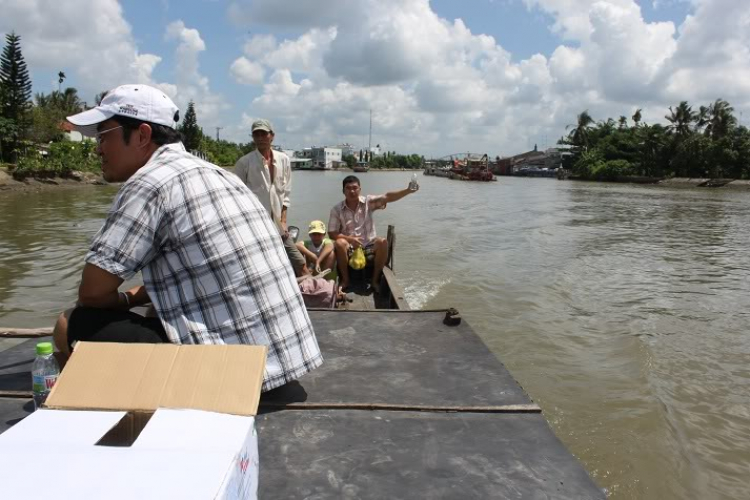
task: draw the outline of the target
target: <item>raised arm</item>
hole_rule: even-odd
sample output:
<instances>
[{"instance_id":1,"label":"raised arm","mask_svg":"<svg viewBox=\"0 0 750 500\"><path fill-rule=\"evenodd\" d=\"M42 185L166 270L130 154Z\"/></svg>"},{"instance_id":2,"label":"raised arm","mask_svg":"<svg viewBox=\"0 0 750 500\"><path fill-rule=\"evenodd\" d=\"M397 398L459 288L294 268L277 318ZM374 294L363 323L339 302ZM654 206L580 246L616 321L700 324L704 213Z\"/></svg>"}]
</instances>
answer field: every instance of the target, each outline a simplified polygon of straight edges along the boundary
<instances>
[{"instance_id":1,"label":"raised arm","mask_svg":"<svg viewBox=\"0 0 750 500\"><path fill-rule=\"evenodd\" d=\"M387 203L391 203L399 200L410 194L411 194L417 191L406 188L402 190L389 192L385 194L385 199Z\"/></svg>"}]
</instances>

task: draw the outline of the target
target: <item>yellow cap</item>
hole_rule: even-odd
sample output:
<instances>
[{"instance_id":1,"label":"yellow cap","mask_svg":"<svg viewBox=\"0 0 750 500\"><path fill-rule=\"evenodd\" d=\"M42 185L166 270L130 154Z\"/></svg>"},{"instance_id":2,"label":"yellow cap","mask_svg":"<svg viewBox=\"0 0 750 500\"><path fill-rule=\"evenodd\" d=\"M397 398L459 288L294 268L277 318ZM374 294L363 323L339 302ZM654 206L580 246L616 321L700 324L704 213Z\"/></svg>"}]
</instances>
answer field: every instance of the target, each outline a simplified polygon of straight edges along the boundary
<instances>
[{"instance_id":1,"label":"yellow cap","mask_svg":"<svg viewBox=\"0 0 750 500\"><path fill-rule=\"evenodd\" d=\"M322 221L318 220L317 220L310 222L308 234L317 233L326 234L326 227L325 225Z\"/></svg>"}]
</instances>

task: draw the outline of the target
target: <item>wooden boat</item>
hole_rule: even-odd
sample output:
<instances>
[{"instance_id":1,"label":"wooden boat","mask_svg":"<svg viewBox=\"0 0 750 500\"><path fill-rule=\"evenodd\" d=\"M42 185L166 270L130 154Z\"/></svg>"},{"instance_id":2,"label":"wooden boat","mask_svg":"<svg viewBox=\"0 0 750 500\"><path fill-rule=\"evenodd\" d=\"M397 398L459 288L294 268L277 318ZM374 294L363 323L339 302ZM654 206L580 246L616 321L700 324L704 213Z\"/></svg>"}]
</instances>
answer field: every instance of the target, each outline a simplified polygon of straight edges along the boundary
<instances>
[{"instance_id":1,"label":"wooden boat","mask_svg":"<svg viewBox=\"0 0 750 500\"><path fill-rule=\"evenodd\" d=\"M344 309L316 309L308 311L326 361L320 368L285 386L263 394L256 423L259 436L261 498L511 498L602 499L606 497L575 458L552 433L540 410L455 309L410 311L396 280L391 259L383 275L384 301L363 300ZM28 389L36 339L50 330L27 331L24 336L0 330L0 349L0 433L34 410ZM395 232L389 227L389 244L395 244Z\"/></svg>"},{"instance_id":2,"label":"wooden boat","mask_svg":"<svg viewBox=\"0 0 750 500\"><path fill-rule=\"evenodd\" d=\"M362 173L368 172L370 168L368 163L363 161L360 161L352 168L353 172Z\"/></svg>"}]
</instances>

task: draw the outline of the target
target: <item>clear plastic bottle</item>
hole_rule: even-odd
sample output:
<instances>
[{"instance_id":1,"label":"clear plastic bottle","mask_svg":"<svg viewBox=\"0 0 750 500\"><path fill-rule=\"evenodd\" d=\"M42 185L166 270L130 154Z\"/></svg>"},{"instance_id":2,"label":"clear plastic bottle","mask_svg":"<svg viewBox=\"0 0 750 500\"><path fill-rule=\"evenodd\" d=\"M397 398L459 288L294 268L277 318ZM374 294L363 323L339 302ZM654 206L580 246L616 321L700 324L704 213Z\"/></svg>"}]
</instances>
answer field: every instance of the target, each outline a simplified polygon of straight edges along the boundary
<instances>
[{"instance_id":1,"label":"clear plastic bottle","mask_svg":"<svg viewBox=\"0 0 750 500\"><path fill-rule=\"evenodd\" d=\"M50 391L56 382L60 372L58 364L53 354L53 345L49 342L42 342L37 344L36 349L36 357L32 365L33 400L34 398L35 409L39 409L46 399Z\"/></svg>"},{"instance_id":2,"label":"clear plastic bottle","mask_svg":"<svg viewBox=\"0 0 750 500\"><path fill-rule=\"evenodd\" d=\"M417 180L417 174L413 173L411 180L409 184L409 189L412 191L417 191L419 187Z\"/></svg>"}]
</instances>

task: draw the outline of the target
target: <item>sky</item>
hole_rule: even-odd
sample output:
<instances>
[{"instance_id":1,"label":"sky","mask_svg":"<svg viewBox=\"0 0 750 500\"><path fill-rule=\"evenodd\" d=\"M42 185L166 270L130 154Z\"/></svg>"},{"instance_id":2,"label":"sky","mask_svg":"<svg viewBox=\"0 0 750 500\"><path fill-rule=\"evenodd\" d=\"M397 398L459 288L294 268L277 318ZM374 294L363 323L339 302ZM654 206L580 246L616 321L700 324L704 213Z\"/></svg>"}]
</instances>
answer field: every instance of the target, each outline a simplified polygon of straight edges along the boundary
<instances>
[{"instance_id":1,"label":"sky","mask_svg":"<svg viewBox=\"0 0 750 500\"><path fill-rule=\"evenodd\" d=\"M670 107L685 99L696 108L720 98L727 99L744 125L750 117L750 0L184 0L0 0L0 33L17 32L36 92L49 92L57 88L57 73L63 70L67 77L63 85L77 88L82 100L93 103L95 94L124 83L146 83L164 90L184 112L190 99L195 102L199 125L210 135L240 142L248 142L251 122L260 117L273 121L277 144L289 149L347 143L366 148L372 110L372 145L403 154L415 153L435 158L462 152L509 156L537 147L552 147L584 109L598 121L632 115L640 107L646 123L663 123Z\"/></svg>"}]
</instances>

